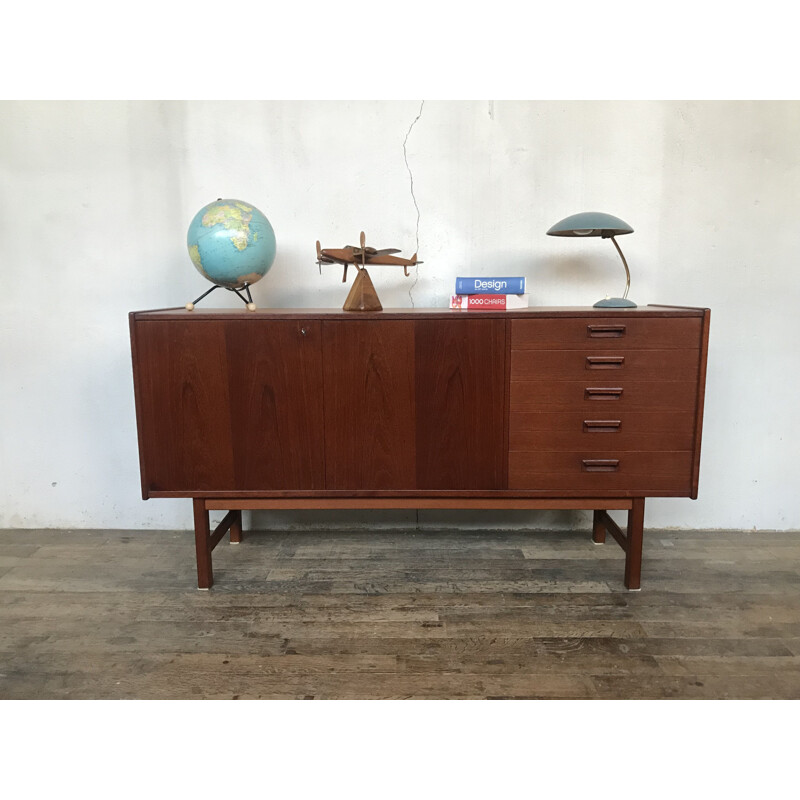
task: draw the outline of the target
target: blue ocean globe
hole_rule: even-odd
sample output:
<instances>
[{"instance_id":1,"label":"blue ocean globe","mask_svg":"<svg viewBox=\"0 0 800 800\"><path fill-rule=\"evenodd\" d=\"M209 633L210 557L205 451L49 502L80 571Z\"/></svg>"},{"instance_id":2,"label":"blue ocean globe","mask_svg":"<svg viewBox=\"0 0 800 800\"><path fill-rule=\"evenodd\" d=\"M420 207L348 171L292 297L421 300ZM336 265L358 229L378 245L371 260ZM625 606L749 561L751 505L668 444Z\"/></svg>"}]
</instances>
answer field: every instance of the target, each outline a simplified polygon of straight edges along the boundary
<instances>
[{"instance_id":1,"label":"blue ocean globe","mask_svg":"<svg viewBox=\"0 0 800 800\"><path fill-rule=\"evenodd\" d=\"M188 229L187 244L191 260L199 272L215 285L235 290L255 283L263 277L272 266L276 253L276 241L274 231L267 217L253 205L236 199L219 199L203 207L194 217Z\"/></svg>"}]
</instances>

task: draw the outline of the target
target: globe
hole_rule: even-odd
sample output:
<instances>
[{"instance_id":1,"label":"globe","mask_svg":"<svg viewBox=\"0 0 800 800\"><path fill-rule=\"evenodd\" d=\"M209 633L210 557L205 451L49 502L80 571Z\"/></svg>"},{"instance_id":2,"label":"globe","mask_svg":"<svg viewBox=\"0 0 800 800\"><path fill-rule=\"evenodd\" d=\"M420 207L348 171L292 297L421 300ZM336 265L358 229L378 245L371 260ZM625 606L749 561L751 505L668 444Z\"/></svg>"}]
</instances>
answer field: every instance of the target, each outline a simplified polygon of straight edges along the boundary
<instances>
[{"instance_id":1,"label":"globe","mask_svg":"<svg viewBox=\"0 0 800 800\"><path fill-rule=\"evenodd\" d=\"M272 266L276 253L276 240L272 226L264 214L251 204L236 199L220 199L203 207L194 217L188 229L187 242L190 257L196 268L203 276L216 285L235 290L254 283L261 279Z\"/></svg>"}]
</instances>

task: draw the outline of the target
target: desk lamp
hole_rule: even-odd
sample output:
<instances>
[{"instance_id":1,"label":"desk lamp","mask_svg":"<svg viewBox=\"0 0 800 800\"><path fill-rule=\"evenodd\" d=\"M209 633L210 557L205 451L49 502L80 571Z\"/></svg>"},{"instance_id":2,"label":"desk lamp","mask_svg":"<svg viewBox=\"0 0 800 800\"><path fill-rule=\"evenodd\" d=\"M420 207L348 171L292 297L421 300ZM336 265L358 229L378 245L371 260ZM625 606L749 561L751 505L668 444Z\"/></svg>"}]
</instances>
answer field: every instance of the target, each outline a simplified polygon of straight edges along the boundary
<instances>
[{"instance_id":1,"label":"desk lamp","mask_svg":"<svg viewBox=\"0 0 800 800\"><path fill-rule=\"evenodd\" d=\"M626 274L626 286L622 298L614 298L608 297L595 303L594 308L635 308L636 304L627 298L630 282L630 272L622 251L616 241L615 236L632 233L633 229L622 220L612 215L598 212L583 212L568 217L555 224L547 231L547 235L570 237L597 236L604 238L610 238L621 258Z\"/></svg>"}]
</instances>

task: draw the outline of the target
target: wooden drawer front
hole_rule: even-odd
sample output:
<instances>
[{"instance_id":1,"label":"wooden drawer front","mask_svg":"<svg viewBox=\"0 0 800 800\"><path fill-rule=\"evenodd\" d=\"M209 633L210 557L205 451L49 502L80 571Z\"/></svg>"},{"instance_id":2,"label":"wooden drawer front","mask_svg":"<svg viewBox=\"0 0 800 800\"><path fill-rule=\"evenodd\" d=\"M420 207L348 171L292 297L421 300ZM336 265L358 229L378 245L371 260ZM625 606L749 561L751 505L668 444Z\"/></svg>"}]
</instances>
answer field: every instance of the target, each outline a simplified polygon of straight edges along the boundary
<instances>
[{"instance_id":1,"label":"wooden drawer front","mask_svg":"<svg viewBox=\"0 0 800 800\"><path fill-rule=\"evenodd\" d=\"M672 451L693 449L695 414L686 411L674 412L627 411L620 414L587 413L580 411L559 412L512 412L509 419L509 449L523 451L552 451L567 450L577 452L587 448L607 447L625 450Z\"/></svg>"},{"instance_id":2,"label":"wooden drawer front","mask_svg":"<svg viewBox=\"0 0 800 800\"><path fill-rule=\"evenodd\" d=\"M553 380L637 380L660 381L694 380L698 377L699 351L675 349L667 350L633 350L605 348L599 351L573 350L511 350L511 381L532 379Z\"/></svg>"},{"instance_id":3,"label":"wooden drawer front","mask_svg":"<svg viewBox=\"0 0 800 800\"><path fill-rule=\"evenodd\" d=\"M530 489L550 491L589 491L593 492L618 491L633 494L662 494L689 495L691 490L692 453L688 451L633 452L614 449L587 449L577 452L545 451L513 451L509 453L509 489Z\"/></svg>"},{"instance_id":4,"label":"wooden drawer front","mask_svg":"<svg viewBox=\"0 0 800 800\"><path fill-rule=\"evenodd\" d=\"M697 398L697 381L643 381L584 380L551 382L541 381L513 381L510 388L510 409L512 413L520 411L586 410L586 414L599 418L629 410L674 411L694 411Z\"/></svg>"},{"instance_id":5,"label":"wooden drawer front","mask_svg":"<svg viewBox=\"0 0 800 800\"><path fill-rule=\"evenodd\" d=\"M555 350L567 348L603 349L615 344L628 349L694 349L700 347L702 323L702 317L670 318L609 318L586 316L579 318L513 320L511 326L511 349Z\"/></svg>"}]
</instances>

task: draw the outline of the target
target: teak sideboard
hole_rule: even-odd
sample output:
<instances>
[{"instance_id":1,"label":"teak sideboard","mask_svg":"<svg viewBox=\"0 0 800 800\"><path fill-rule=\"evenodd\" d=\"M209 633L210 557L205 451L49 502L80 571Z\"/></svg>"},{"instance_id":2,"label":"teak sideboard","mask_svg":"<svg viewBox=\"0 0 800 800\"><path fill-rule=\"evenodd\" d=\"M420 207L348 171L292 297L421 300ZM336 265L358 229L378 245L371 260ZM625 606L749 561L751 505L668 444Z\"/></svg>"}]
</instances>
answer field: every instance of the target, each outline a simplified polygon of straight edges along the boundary
<instances>
[{"instance_id":1,"label":"teak sideboard","mask_svg":"<svg viewBox=\"0 0 800 800\"><path fill-rule=\"evenodd\" d=\"M163 310L130 313L134 384L143 497L192 497L199 588L213 584L211 551L226 533L240 542L242 509L593 509L593 540L600 544L610 532L625 552L624 585L630 590L640 588L645 497L697 497L710 310L649 305L635 309L535 308L511 312L416 310L350 313L332 310ZM607 511L627 510L627 529L619 528ZM228 511L215 530L210 530L210 510Z\"/></svg>"}]
</instances>

